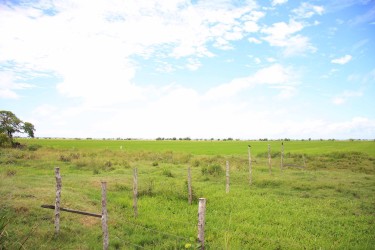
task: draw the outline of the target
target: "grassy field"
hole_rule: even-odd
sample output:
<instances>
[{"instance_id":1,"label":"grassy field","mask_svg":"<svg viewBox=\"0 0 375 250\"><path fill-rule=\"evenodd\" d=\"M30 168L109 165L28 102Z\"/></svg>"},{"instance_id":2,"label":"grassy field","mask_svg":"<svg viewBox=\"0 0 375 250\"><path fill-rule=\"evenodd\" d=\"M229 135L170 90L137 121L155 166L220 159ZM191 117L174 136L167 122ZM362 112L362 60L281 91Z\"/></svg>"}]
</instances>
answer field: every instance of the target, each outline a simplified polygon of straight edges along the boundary
<instances>
[{"instance_id":1,"label":"grassy field","mask_svg":"<svg viewBox=\"0 0 375 250\"><path fill-rule=\"evenodd\" d=\"M132 152L137 151L143 151L158 152L171 151L181 153L187 153L197 155L247 155L247 145L252 145L252 151L256 154L263 152L267 150L267 145L270 144L273 151L280 151L281 141L193 141L185 141L161 140L157 141L153 140L148 141L134 140L83 140L61 139L23 139L22 141L28 144L38 144L44 147L48 147L56 149L75 149L90 150L107 149L117 151L121 146L123 150ZM295 153L313 154L314 155L335 152L345 152L352 151L365 153L375 158L375 141L312 141L290 141L284 142L286 152Z\"/></svg>"},{"instance_id":2,"label":"grassy field","mask_svg":"<svg viewBox=\"0 0 375 250\"><path fill-rule=\"evenodd\" d=\"M19 141L28 146L23 149L0 149L0 249L102 249L101 221L97 218L61 212L61 231L58 237L54 237L53 211L41 208L42 204L54 204L55 194L54 167L60 167L62 175L62 207L97 213L101 211L101 181L107 181L110 245L110 249L183 249L196 247L197 223L197 201L199 197L207 197L206 226L206 249L373 249L375 239L375 141L285 141L285 163L302 166L305 157L306 168L292 168L280 169L280 141L264 142L252 141L139 141L23 139ZM132 175L134 167L138 169L139 185L138 218L133 218ZM187 201L187 169L190 165L192 170L194 201L191 206ZM247 149L249 143L252 147L253 171L253 184L249 187ZM228 159L231 169L231 185L229 194L225 194L225 163ZM272 168L270 174L267 158L267 144L272 148Z\"/></svg>"}]
</instances>

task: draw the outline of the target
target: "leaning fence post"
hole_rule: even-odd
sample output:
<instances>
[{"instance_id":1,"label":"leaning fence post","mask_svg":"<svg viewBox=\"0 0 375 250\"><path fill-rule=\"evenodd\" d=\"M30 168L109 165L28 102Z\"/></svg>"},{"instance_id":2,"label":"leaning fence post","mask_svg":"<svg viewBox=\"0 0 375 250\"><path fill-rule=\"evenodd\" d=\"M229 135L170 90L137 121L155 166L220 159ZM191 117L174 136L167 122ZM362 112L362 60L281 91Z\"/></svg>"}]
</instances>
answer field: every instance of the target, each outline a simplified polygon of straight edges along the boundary
<instances>
[{"instance_id":1,"label":"leaning fence post","mask_svg":"<svg viewBox=\"0 0 375 250\"><path fill-rule=\"evenodd\" d=\"M191 170L189 166L188 169L188 202L190 206L192 203L192 193L191 178Z\"/></svg>"},{"instance_id":2,"label":"leaning fence post","mask_svg":"<svg viewBox=\"0 0 375 250\"><path fill-rule=\"evenodd\" d=\"M198 241L200 245L200 249L204 250L204 235L205 219L206 201L206 199L204 198L199 198L198 211Z\"/></svg>"},{"instance_id":3,"label":"leaning fence post","mask_svg":"<svg viewBox=\"0 0 375 250\"><path fill-rule=\"evenodd\" d=\"M106 182L101 182L102 188L102 219L101 217L103 236L103 249L106 250L108 249L109 243L108 227L107 223L108 219L107 207L106 188Z\"/></svg>"},{"instance_id":4,"label":"leaning fence post","mask_svg":"<svg viewBox=\"0 0 375 250\"><path fill-rule=\"evenodd\" d=\"M226 161L226 193L229 193L230 184L230 180L229 167L229 161Z\"/></svg>"},{"instance_id":5,"label":"leaning fence post","mask_svg":"<svg viewBox=\"0 0 375 250\"><path fill-rule=\"evenodd\" d=\"M62 183L61 179L60 170L57 166L55 169L56 187L56 191L55 210L55 236L57 236L59 232L60 226L60 211L61 193Z\"/></svg>"},{"instance_id":6,"label":"leaning fence post","mask_svg":"<svg viewBox=\"0 0 375 250\"><path fill-rule=\"evenodd\" d=\"M269 171L271 175L271 170L272 172L271 167L271 147L269 143L268 146L268 159Z\"/></svg>"},{"instance_id":7,"label":"leaning fence post","mask_svg":"<svg viewBox=\"0 0 375 250\"><path fill-rule=\"evenodd\" d=\"M252 185L252 167L251 152L251 145L248 145L248 151L249 167L249 184Z\"/></svg>"},{"instance_id":8,"label":"leaning fence post","mask_svg":"<svg viewBox=\"0 0 375 250\"><path fill-rule=\"evenodd\" d=\"M281 172L283 170L283 166L284 154L284 145L282 141L281 148L281 165L280 163Z\"/></svg>"},{"instance_id":9,"label":"leaning fence post","mask_svg":"<svg viewBox=\"0 0 375 250\"><path fill-rule=\"evenodd\" d=\"M138 189L138 185L137 172L137 168L134 168L133 177L133 203L134 215L135 219L138 215L137 203Z\"/></svg>"}]
</instances>

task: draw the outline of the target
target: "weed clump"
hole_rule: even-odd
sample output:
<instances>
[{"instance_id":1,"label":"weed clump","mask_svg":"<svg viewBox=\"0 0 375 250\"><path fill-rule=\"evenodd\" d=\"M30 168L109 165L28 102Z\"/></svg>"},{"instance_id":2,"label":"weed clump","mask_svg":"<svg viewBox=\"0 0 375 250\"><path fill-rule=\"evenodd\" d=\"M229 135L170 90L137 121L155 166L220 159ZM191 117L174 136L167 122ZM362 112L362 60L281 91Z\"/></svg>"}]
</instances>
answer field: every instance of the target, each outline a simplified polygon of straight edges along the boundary
<instances>
[{"instance_id":1,"label":"weed clump","mask_svg":"<svg viewBox=\"0 0 375 250\"><path fill-rule=\"evenodd\" d=\"M309 168L316 169L326 168L327 169L348 169L354 172L359 172L369 174L375 173L375 159L369 157L366 153L358 152L334 152L327 154L323 154L317 157L311 158L313 157L308 157L309 161Z\"/></svg>"},{"instance_id":2,"label":"weed clump","mask_svg":"<svg viewBox=\"0 0 375 250\"><path fill-rule=\"evenodd\" d=\"M112 162L108 160L109 161L104 162L103 167L102 165L102 170L107 171L111 171L116 169L113 167L113 163Z\"/></svg>"},{"instance_id":3,"label":"weed clump","mask_svg":"<svg viewBox=\"0 0 375 250\"><path fill-rule=\"evenodd\" d=\"M209 175L216 176L220 176L224 171L220 165L219 164L215 164L213 165L205 166L201 168L201 171L202 175Z\"/></svg>"},{"instance_id":4,"label":"weed clump","mask_svg":"<svg viewBox=\"0 0 375 250\"><path fill-rule=\"evenodd\" d=\"M78 153L71 153L67 155L60 155L59 160L63 162L71 162L72 160L76 160L80 158L80 154Z\"/></svg>"},{"instance_id":5,"label":"weed clump","mask_svg":"<svg viewBox=\"0 0 375 250\"><path fill-rule=\"evenodd\" d=\"M16 173L16 170L8 170L7 169L6 176L11 177L15 175L16 175L17 171Z\"/></svg>"},{"instance_id":6,"label":"weed clump","mask_svg":"<svg viewBox=\"0 0 375 250\"><path fill-rule=\"evenodd\" d=\"M144 196L154 196L155 194L154 188L155 186L155 181L152 179L151 179L147 181L145 189L141 189L138 193L138 195L139 197Z\"/></svg>"},{"instance_id":7,"label":"weed clump","mask_svg":"<svg viewBox=\"0 0 375 250\"><path fill-rule=\"evenodd\" d=\"M37 144L32 144L30 145L26 148L30 151L36 151L42 147L41 145Z\"/></svg>"},{"instance_id":8,"label":"weed clump","mask_svg":"<svg viewBox=\"0 0 375 250\"><path fill-rule=\"evenodd\" d=\"M162 175L164 175L164 176L173 178L174 176L172 172L168 169L163 169Z\"/></svg>"},{"instance_id":9,"label":"weed clump","mask_svg":"<svg viewBox=\"0 0 375 250\"><path fill-rule=\"evenodd\" d=\"M198 167L200 165L200 161L197 159L195 159L191 161L191 166L196 167Z\"/></svg>"}]
</instances>

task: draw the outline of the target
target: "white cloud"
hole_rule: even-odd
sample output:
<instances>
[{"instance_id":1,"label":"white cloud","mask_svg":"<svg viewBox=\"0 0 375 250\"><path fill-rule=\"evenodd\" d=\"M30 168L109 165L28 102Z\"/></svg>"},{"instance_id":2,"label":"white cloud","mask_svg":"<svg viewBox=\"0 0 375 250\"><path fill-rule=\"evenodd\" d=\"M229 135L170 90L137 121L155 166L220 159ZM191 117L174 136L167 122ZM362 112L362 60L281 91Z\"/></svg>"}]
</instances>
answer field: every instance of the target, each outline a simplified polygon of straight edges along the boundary
<instances>
[{"instance_id":1,"label":"white cloud","mask_svg":"<svg viewBox=\"0 0 375 250\"><path fill-rule=\"evenodd\" d=\"M345 91L334 97L333 96L332 103L336 105L341 105L347 102L348 100L349 99L355 97L359 97L363 96L363 91L361 90L357 91Z\"/></svg>"},{"instance_id":2,"label":"white cloud","mask_svg":"<svg viewBox=\"0 0 375 250\"><path fill-rule=\"evenodd\" d=\"M309 38L301 35L294 35L296 36L291 36L288 40L288 44L285 46L284 55L289 56L295 55L302 54L307 51L312 52L316 52L317 49L310 43Z\"/></svg>"},{"instance_id":3,"label":"white cloud","mask_svg":"<svg viewBox=\"0 0 375 250\"><path fill-rule=\"evenodd\" d=\"M277 61L275 58L269 57L265 59L267 60L267 62L273 63Z\"/></svg>"},{"instance_id":4,"label":"white cloud","mask_svg":"<svg viewBox=\"0 0 375 250\"><path fill-rule=\"evenodd\" d=\"M284 91L279 97L289 97L296 92L292 89L295 89L297 74L291 68L285 67L279 64L274 64L274 65L258 70L256 73L247 77L233 79L231 82L224 84L218 86L211 89L206 93L205 98L209 100L225 98L231 97L236 95L242 91L249 88L254 87L257 85L268 85L274 88L278 88Z\"/></svg>"},{"instance_id":5,"label":"white cloud","mask_svg":"<svg viewBox=\"0 0 375 250\"><path fill-rule=\"evenodd\" d=\"M342 97L335 97L332 99L332 103L334 103L336 105L340 105L346 102L346 101L347 100Z\"/></svg>"},{"instance_id":6,"label":"white cloud","mask_svg":"<svg viewBox=\"0 0 375 250\"><path fill-rule=\"evenodd\" d=\"M233 48L230 42L243 39L245 33L258 31L257 21L265 14L255 10L256 4L251 1L236 6L228 2L217 4L202 1L195 4L184 0L172 1L123 2L114 0L88 1L79 1L67 0L56 2L36 2L40 10L27 5L11 8L1 5L2 11L0 18L0 32L3 36L0 40L0 62L14 62L15 67L24 67L30 71L49 72L63 80L56 86L60 93L68 97L82 98L86 103L100 104L142 99L142 89L134 85L133 80L137 67L131 57L135 55L147 58L155 56L161 59L171 57L177 58L186 57L214 57L208 46L214 44L217 48L225 50ZM3 97L14 98L18 96L14 89L8 88L1 91ZM185 66L192 71L200 67L199 60L189 61ZM42 8L55 12L53 15L46 14ZM171 71L174 67L168 67L163 70Z\"/></svg>"},{"instance_id":7,"label":"white cloud","mask_svg":"<svg viewBox=\"0 0 375 250\"><path fill-rule=\"evenodd\" d=\"M344 65L345 64L349 62L350 60L351 62L352 56L350 55L346 55L340 58L333 59L332 58L331 63Z\"/></svg>"},{"instance_id":8,"label":"white cloud","mask_svg":"<svg viewBox=\"0 0 375 250\"><path fill-rule=\"evenodd\" d=\"M246 14L241 17L241 20L246 21L251 21L256 22L258 21L266 15L264 12L253 10L255 11L252 11Z\"/></svg>"},{"instance_id":9,"label":"white cloud","mask_svg":"<svg viewBox=\"0 0 375 250\"><path fill-rule=\"evenodd\" d=\"M261 29L263 30L261 31L269 36L264 39L268 41L269 41L271 45L280 46L285 46L286 40L289 37L293 34L302 30L304 26L300 23L292 19L288 23L282 22L274 23L272 26Z\"/></svg>"},{"instance_id":10,"label":"white cloud","mask_svg":"<svg viewBox=\"0 0 375 250\"><path fill-rule=\"evenodd\" d=\"M311 45L308 38L299 34L294 34L300 31L304 28L303 24L292 19L288 23L282 22L274 23L272 26L266 27L261 30L262 33L266 34L266 36L262 38L272 46L280 47L284 48L284 55L289 56L300 54L306 52L306 51L315 52L316 48Z\"/></svg>"},{"instance_id":11,"label":"white cloud","mask_svg":"<svg viewBox=\"0 0 375 250\"><path fill-rule=\"evenodd\" d=\"M258 44L262 43L260 40L253 37L250 37L249 39L248 37L248 41L252 43Z\"/></svg>"},{"instance_id":12,"label":"white cloud","mask_svg":"<svg viewBox=\"0 0 375 250\"><path fill-rule=\"evenodd\" d=\"M282 134L286 137L299 138L309 138L320 139L318 138L327 139L334 138L338 139L361 138L373 138L375 131L375 121L365 117L354 117L349 120L343 121L333 121L317 119L313 120L307 120L300 122L290 122L292 121L281 122L280 127L281 128L278 134Z\"/></svg>"},{"instance_id":13,"label":"white cloud","mask_svg":"<svg viewBox=\"0 0 375 250\"><path fill-rule=\"evenodd\" d=\"M257 23L253 21L248 21L244 23L244 25L243 29L247 32L256 32L260 29Z\"/></svg>"},{"instance_id":14,"label":"white cloud","mask_svg":"<svg viewBox=\"0 0 375 250\"><path fill-rule=\"evenodd\" d=\"M16 93L18 92L15 91L28 89L33 87L33 85L26 83L18 82L21 80L11 72L3 71L2 73L0 70L0 98L5 99L18 99L20 96Z\"/></svg>"},{"instance_id":15,"label":"white cloud","mask_svg":"<svg viewBox=\"0 0 375 250\"><path fill-rule=\"evenodd\" d=\"M194 58L188 58L188 62L186 66L189 70L194 71L199 69L202 65L200 61L198 59Z\"/></svg>"},{"instance_id":16,"label":"white cloud","mask_svg":"<svg viewBox=\"0 0 375 250\"><path fill-rule=\"evenodd\" d=\"M328 72L328 73L321 76L323 78L328 78L334 75L338 72L339 72L339 70L334 68L332 69Z\"/></svg>"},{"instance_id":17,"label":"white cloud","mask_svg":"<svg viewBox=\"0 0 375 250\"><path fill-rule=\"evenodd\" d=\"M271 4L273 5L271 6L274 6L284 4L288 2L288 0L273 0Z\"/></svg>"},{"instance_id":18,"label":"white cloud","mask_svg":"<svg viewBox=\"0 0 375 250\"><path fill-rule=\"evenodd\" d=\"M292 10L293 13L299 18L310 18L317 14L321 16L324 12L324 7L310 4L311 3L304 2L297 8Z\"/></svg>"},{"instance_id":19,"label":"white cloud","mask_svg":"<svg viewBox=\"0 0 375 250\"><path fill-rule=\"evenodd\" d=\"M55 111L59 110L55 106L47 104L43 104L45 105L38 106L38 107L34 109L33 114L34 114L38 116L44 116L46 117L54 115L58 112Z\"/></svg>"},{"instance_id":20,"label":"white cloud","mask_svg":"<svg viewBox=\"0 0 375 250\"><path fill-rule=\"evenodd\" d=\"M169 73L174 72L176 69L173 65L167 62L158 60L158 65L156 69L158 72L162 72Z\"/></svg>"}]
</instances>

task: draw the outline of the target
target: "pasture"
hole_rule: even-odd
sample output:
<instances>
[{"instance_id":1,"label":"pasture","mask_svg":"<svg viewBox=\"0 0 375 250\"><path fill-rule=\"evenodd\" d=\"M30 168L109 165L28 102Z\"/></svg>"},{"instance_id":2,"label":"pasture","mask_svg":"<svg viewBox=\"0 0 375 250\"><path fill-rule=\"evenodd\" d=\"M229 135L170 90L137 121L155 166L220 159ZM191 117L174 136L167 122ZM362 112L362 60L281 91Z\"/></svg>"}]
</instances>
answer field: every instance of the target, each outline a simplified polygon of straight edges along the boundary
<instances>
[{"instance_id":1,"label":"pasture","mask_svg":"<svg viewBox=\"0 0 375 250\"><path fill-rule=\"evenodd\" d=\"M62 178L62 207L97 213L101 211L101 201L100 181L107 181L110 249L194 249L197 245L197 201L199 197L207 198L205 237L205 249L373 249L375 239L375 141L284 141L284 163L296 166L303 166L305 161L305 168L280 168L280 141L169 141L18 139L26 147L22 149L0 149L0 249L102 249L101 219L62 212L60 234L54 238L53 210L42 209L41 204L54 204L55 194L54 167L60 167ZM133 218L133 168L138 168L139 193L138 200L138 218ZM188 205L187 180L187 167L192 169L193 205ZM225 193L225 161L230 163L230 193ZM248 148L251 144L252 168L252 185L249 185ZM269 143L271 147L271 172L268 164L267 149Z\"/></svg>"}]
</instances>

